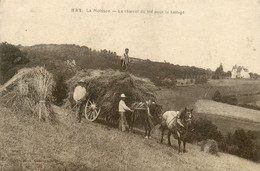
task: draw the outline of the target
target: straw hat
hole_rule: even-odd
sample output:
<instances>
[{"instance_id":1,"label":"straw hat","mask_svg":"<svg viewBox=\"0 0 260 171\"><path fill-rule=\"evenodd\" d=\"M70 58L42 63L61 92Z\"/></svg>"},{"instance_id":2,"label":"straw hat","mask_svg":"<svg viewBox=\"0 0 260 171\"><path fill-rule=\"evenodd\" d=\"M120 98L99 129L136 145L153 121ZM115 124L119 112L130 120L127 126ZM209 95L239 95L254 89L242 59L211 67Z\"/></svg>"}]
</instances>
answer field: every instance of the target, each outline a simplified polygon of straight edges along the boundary
<instances>
[{"instance_id":1,"label":"straw hat","mask_svg":"<svg viewBox=\"0 0 260 171\"><path fill-rule=\"evenodd\" d=\"M126 97L124 93L122 94L121 95L121 96L119 97L124 98Z\"/></svg>"}]
</instances>

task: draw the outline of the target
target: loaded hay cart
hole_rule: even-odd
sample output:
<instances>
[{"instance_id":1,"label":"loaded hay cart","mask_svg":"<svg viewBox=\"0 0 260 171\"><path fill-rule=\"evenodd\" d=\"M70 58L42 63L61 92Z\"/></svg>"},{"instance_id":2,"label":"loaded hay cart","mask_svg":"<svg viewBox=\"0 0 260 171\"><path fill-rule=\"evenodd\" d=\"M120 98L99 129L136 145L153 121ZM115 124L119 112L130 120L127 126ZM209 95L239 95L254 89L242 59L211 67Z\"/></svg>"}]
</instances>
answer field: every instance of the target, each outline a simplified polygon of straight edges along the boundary
<instances>
[{"instance_id":1,"label":"loaded hay cart","mask_svg":"<svg viewBox=\"0 0 260 171\"><path fill-rule=\"evenodd\" d=\"M129 97L125 100L127 104L132 104L137 101L144 101L151 97L155 99L155 93L156 87L149 79L145 79L137 77L127 72L122 72L111 70L90 70L83 72L83 71L76 73L77 74L66 82L70 88L72 93L74 89L78 80L82 79L86 81L87 99L86 104L84 108L84 113L87 120L92 122L99 118L105 119L109 125L114 126L118 124L119 117L118 112L118 104L120 100L120 94L124 93ZM71 98L66 101L70 101L72 104Z\"/></svg>"}]
</instances>

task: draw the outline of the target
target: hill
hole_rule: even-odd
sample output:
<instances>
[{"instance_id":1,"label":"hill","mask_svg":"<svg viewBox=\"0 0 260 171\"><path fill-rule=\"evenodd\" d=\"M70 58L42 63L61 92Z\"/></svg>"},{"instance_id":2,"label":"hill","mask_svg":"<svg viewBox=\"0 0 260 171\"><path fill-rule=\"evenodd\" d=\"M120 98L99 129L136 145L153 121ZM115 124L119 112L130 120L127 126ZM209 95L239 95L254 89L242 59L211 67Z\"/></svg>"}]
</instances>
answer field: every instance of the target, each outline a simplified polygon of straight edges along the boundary
<instances>
[{"instance_id":1,"label":"hill","mask_svg":"<svg viewBox=\"0 0 260 171\"><path fill-rule=\"evenodd\" d=\"M61 122L57 125L51 125L26 116L22 114L15 114L4 108L0 108L0 134L1 138L0 145L0 168L3 170L258 170L259 164L234 156L220 153L220 157L216 157L199 151L199 147L189 144L187 145L188 153L178 153L176 149L177 141L173 148L160 144L155 139L147 140L138 135L120 132L116 129L109 128L103 125L95 123L85 122L81 124L75 124L74 119L71 115L63 115L67 112L57 108L54 110L59 113L58 117Z\"/></svg>"},{"instance_id":2,"label":"hill","mask_svg":"<svg viewBox=\"0 0 260 171\"><path fill-rule=\"evenodd\" d=\"M98 51L92 49L85 46L69 45L59 45L50 44L46 45L37 45L33 46L19 47L21 51L25 54L30 61L26 66L44 65L48 70L54 72L52 73L62 72L69 76L71 75L65 63L66 60L70 60L74 59L79 68L86 69L106 69L108 68L116 70L120 70L120 57L116 55L116 53L105 50ZM174 84L174 80L178 78L188 78L209 77L211 73L205 69L194 67L183 66L175 65L167 63L155 62L148 60L143 60L135 58L132 58L129 68L129 71L135 75L147 78L159 85L163 84L167 78L171 80L170 84Z\"/></svg>"}]
</instances>

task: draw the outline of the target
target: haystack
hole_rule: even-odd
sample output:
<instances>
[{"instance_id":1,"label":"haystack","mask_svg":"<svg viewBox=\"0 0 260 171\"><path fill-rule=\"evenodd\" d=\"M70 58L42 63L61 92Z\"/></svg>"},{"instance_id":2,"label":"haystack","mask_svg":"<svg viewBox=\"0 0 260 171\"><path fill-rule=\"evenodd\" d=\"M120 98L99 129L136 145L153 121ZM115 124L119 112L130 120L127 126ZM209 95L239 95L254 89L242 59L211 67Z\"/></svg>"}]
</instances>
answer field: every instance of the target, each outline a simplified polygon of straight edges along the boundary
<instances>
[{"instance_id":1,"label":"haystack","mask_svg":"<svg viewBox=\"0 0 260 171\"><path fill-rule=\"evenodd\" d=\"M71 95L69 97L72 103L71 97L72 99L72 93L77 83L80 79L84 79L86 83L86 87L88 94L88 98L95 102L99 106L101 106L101 113L110 113L118 109L118 103L120 99L120 94L124 93L127 96L126 101L127 105L137 101L144 101L150 98L155 99L155 94L156 86L148 79L140 78L126 72L122 72L111 70L87 70L89 71L77 73L74 77L67 81L67 83L70 88Z\"/></svg>"},{"instance_id":2,"label":"haystack","mask_svg":"<svg viewBox=\"0 0 260 171\"><path fill-rule=\"evenodd\" d=\"M41 119L45 119L54 120L54 115L51 109L50 102L52 98L52 89L54 84L53 75L46 70L42 67L37 67L33 68L27 68L19 70L17 74L12 77L8 82L1 87L0 92L0 100L1 104L12 109L13 111L20 112L37 116Z\"/></svg>"},{"instance_id":3,"label":"haystack","mask_svg":"<svg viewBox=\"0 0 260 171\"><path fill-rule=\"evenodd\" d=\"M219 151L218 149L218 145L216 141L215 140L207 139L208 140L203 140L201 146L201 151L206 151L204 152L209 153L213 155L219 156L218 151Z\"/></svg>"}]
</instances>

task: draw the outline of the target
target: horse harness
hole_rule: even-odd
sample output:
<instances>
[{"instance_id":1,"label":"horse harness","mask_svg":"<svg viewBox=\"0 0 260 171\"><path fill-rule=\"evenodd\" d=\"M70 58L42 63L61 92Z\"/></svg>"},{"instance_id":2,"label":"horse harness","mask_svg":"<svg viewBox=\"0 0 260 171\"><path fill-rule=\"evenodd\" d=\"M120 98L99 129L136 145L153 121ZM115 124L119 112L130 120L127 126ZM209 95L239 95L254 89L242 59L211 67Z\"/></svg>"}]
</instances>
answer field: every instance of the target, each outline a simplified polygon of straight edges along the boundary
<instances>
[{"instance_id":1,"label":"horse harness","mask_svg":"<svg viewBox=\"0 0 260 171\"><path fill-rule=\"evenodd\" d=\"M171 125L173 121L174 122L176 123L176 131L178 131L180 133L184 132L182 131L187 131L187 129L186 128L179 125L177 121L178 117L178 116L174 117L167 123L167 125Z\"/></svg>"}]
</instances>

